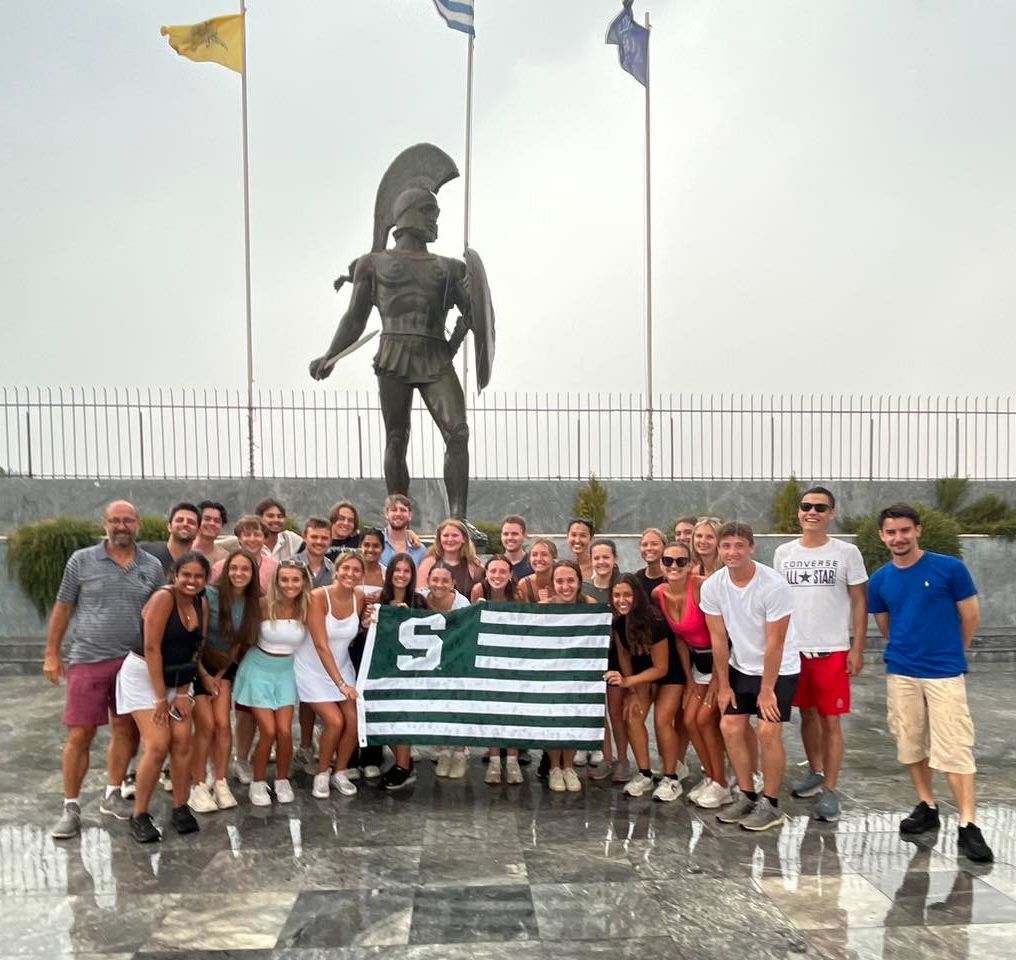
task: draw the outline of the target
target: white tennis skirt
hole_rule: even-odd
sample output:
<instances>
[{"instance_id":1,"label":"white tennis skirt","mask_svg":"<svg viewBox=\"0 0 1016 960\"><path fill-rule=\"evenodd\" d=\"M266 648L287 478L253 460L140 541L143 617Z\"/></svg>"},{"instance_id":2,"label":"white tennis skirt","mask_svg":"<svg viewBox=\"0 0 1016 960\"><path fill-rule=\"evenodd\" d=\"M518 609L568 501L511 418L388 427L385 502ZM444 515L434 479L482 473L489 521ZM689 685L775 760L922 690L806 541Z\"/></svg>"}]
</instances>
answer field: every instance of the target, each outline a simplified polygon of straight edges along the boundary
<instances>
[{"instance_id":1,"label":"white tennis skirt","mask_svg":"<svg viewBox=\"0 0 1016 960\"><path fill-rule=\"evenodd\" d=\"M155 707L154 700L156 695L150 679L146 661L135 653L131 652L125 659L117 675L116 684L116 698L117 712L121 715L145 710L152 711ZM176 695L176 688L169 688L167 692L167 700L171 705Z\"/></svg>"},{"instance_id":2,"label":"white tennis skirt","mask_svg":"<svg viewBox=\"0 0 1016 960\"><path fill-rule=\"evenodd\" d=\"M326 672L312 639L308 636L298 649L294 657L295 677L300 703L340 702L346 699ZM355 686L356 678L348 653L348 643L343 645L329 644L341 676L348 686Z\"/></svg>"}]
</instances>

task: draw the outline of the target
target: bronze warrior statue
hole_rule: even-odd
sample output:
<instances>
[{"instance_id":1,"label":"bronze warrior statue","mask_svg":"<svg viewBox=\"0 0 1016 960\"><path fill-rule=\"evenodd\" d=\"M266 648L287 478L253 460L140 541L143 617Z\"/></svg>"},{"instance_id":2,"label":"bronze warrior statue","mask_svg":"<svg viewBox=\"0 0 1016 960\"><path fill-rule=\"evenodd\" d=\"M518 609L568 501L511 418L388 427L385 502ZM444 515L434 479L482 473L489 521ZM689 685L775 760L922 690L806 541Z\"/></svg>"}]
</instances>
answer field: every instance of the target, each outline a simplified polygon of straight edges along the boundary
<instances>
[{"instance_id":1,"label":"bronze warrior statue","mask_svg":"<svg viewBox=\"0 0 1016 960\"><path fill-rule=\"evenodd\" d=\"M350 302L326 353L310 363L310 375L319 381L329 375L336 362L374 336L361 338L373 306L377 306L381 319L380 345L374 360L386 433L384 469L388 492L408 494L410 480L407 461L413 394L418 390L445 441L444 477L451 516L466 519L469 465L468 436L464 395L452 362L468 330L474 331L477 386L482 390L489 381L494 349L494 318L485 271L478 255L467 247L463 261L430 253L426 244L436 241L439 209L435 193L459 173L450 156L431 144L418 144L402 152L389 167L377 190L373 250L351 263L349 274L334 282L337 290L351 277L353 288ZM450 337L446 337L446 316L453 306L461 312ZM395 246L387 250L388 234L394 226Z\"/></svg>"}]
</instances>

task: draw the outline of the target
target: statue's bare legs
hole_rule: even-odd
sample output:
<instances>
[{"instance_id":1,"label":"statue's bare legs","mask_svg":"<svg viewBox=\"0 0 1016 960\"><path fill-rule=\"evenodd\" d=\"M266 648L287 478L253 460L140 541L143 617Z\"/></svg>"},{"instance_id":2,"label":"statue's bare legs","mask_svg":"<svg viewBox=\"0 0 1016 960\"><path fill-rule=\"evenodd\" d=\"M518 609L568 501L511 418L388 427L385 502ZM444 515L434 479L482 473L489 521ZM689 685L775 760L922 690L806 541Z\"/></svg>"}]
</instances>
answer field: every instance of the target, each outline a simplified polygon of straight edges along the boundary
<instances>
[{"instance_id":1,"label":"statue's bare legs","mask_svg":"<svg viewBox=\"0 0 1016 960\"><path fill-rule=\"evenodd\" d=\"M384 467L387 492L408 495L410 478L407 463L413 391L418 389L445 442L444 477L451 517L465 519L468 491L469 456L468 449L469 434L463 391L453 370L450 366L437 382L425 384L407 384L389 376L378 376L380 398L386 432Z\"/></svg>"}]
</instances>

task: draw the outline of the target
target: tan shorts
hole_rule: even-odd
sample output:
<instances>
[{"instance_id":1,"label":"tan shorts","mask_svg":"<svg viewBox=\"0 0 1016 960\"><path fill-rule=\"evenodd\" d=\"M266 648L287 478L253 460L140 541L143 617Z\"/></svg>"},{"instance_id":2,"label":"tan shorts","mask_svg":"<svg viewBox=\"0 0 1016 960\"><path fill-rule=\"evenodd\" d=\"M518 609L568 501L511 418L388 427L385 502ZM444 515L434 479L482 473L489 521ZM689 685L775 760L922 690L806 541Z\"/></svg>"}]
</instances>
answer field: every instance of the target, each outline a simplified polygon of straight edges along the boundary
<instances>
[{"instance_id":1,"label":"tan shorts","mask_svg":"<svg viewBox=\"0 0 1016 960\"><path fill-rule=\"evenodd\" d=\"M922 679L893 674L887 674L887 716L889 732L896 738L898 759L902 764L912 764L928 759L930 767L947 773L972 774L976 770L973 753L974 727L967 702L964 676L935 679Z\"/></svg>"}]
</instances>

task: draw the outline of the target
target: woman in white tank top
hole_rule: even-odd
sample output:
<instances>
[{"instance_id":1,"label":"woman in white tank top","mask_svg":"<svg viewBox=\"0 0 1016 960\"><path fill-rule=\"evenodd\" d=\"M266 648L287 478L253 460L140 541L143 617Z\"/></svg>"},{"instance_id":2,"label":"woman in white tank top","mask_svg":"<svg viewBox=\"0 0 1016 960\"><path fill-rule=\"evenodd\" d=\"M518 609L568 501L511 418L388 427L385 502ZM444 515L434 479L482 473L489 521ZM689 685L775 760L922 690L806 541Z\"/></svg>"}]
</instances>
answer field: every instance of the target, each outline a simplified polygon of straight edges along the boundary
<instances>
[{"instance_id":1,"label":"woman in white tank top","mask_svg":"<svg viewBox=\"0 0 1016 960\"><path fill-rule=\"evenodd\" d=\"M367 605L360 584L365 564L359 554L347 552L336 557L336 569L333 584L312 592L308 621L309 635L296 655L296 679L300 701L311 706L324 727L320 740L318 770L313 783L313 797L328 798L331 785L344 795L355 796L357 789L348 776L347 766L357 745L357 725L355 675L348 648L360 629L361 618Z\"/></svg>"},{"instance_id":2,"label":"woman in white tank top","mask_svg":"<svg viewBox=\"0 0 1016 960\"><path fill-rule=\"evenodd\" d=\"M276 779L274 783L275 798L281 803L293 802L294 795L288 778L293 754L292 723L297 698L294 668L294 654L306 638L311 589L309 569L295 561L281 561L275 571L267 595L261 602L261 622L257 646L248 651L238 669L234 697L235 702L250 707L259 730L259 738L253 760L253 777L249 794L252 805L270 806L271 799L265 777L272 745L276 744Z\"/></svg>"}]
</instances>

